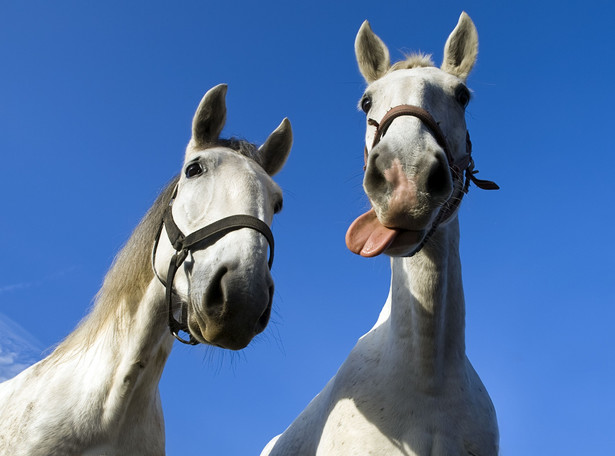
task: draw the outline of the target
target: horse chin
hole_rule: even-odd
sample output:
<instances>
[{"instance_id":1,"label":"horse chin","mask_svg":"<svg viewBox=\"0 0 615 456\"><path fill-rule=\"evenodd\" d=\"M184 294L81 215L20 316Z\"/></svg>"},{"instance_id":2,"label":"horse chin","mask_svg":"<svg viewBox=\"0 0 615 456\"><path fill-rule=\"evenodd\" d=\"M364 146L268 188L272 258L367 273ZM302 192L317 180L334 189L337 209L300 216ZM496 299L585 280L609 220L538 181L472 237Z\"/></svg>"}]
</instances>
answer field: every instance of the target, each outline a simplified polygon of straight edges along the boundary
<instances>
[{"instance_id":1,"label":"horse chin","mask_svg":"<svg viewBox=\"0 0 615 456\"><path fill-rule=\"evenodd\" d=\"M222 331L218 328L214 329L211 328L212 325L199 321L198 323L188 325L191 334L198 342L202 344L214 346L225 349L234 350L240 350L246 347L251 341L253 336L242 337L242 336L236 333L234 334L230 331Z\"/></svg>"},{"instance_id":2,"label":"horse chin","mask_svg":"<svg viewBox=\"0 0 615 456\"><path fill-rule=\"evenodd\" d=\"M266 304L258 305L259 298L241 299L242 305L235 305L231 302L224 303L224 308L247 308L246 303L249 303L250 310L239 312L231 312L235 315L229 315L229 311L214 315L209 312L201 312L195 308L192 308L188 318L188 328L193 337L201 343L231 350L240 350L246 347L256 335L262 332L267 326L271 312L272 304L272 292ZM257 309L264 309L259 316Z\"/></svg>"}]
</instances>

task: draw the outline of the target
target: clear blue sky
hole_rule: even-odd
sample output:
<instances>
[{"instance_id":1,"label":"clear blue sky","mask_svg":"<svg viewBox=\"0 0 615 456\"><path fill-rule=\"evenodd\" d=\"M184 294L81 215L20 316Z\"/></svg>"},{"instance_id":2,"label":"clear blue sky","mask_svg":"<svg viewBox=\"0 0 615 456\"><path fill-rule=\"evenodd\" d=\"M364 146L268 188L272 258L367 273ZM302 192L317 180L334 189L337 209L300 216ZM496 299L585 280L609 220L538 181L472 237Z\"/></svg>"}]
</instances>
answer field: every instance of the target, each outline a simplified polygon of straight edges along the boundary
<instances>
[{"instance_id":1,"label":"clear blue sky","mask_svg":"<svg viewBox=\"0 0 615 456\"><path fill-rule=\"evenodd\" d=\"M0 226L0 358L4 372L17 369L21 359L30 361L67 335L87 311L114 256L166 182L179 171L194 109L204 92L221 81L229 84L226 134L262 142L286 115L293 124L295 143L287 165L277 178L285 193L284 210L275 221L276 246L274 316L268 330L241 353L175 345L160 384L166 422L168 454L257 455L269 439L284 429L337 370L358 338L370 328L386 298L389 282L388 258L359 259L344 248L346 226L368 206L361 187L364 117L355 108L365 86L356 66L352 42L365 18L398 59L404 51L423 50L440 62L444 41L465 9L479 28L480 58L468 81L475 94L467 114L480 176L499 182L500 192L472 190L461 206L462 250L467 307L467 351L496 405L500 426L502 456L611 454L615 445L615 291L615 261L613 199L615 75L615 8L610 1L482 2L347 1L273 2L269 1L103 2L0 1L0 190L4 198ZM5 357L23 350L13 365Z\"/></svg>"}]
</instances>

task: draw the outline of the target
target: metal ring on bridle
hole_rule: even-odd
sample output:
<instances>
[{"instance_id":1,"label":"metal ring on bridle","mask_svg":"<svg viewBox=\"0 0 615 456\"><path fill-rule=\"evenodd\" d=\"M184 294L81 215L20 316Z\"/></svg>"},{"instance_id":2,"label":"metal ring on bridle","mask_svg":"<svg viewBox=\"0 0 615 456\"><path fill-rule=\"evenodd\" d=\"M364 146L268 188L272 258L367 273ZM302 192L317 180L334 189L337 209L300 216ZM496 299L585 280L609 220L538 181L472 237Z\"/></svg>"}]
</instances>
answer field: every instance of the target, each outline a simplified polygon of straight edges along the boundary
<instances>
[{"instance_id":1,"label":"metal ring on bridle","mask_svg":"<svg viewBox=\"0 0 615 456\"><path fill-rule=\"evenodd\" d=\"M178 321L173 315L172 307L173 285L175 274L190 253L203 248L198 246L215 237L243 228L253 229L263 234L268 242L270 250L268 264L271 270L274 256L274 240L272 232L268 225L257 217L243 214L230 216L214 222L188 235L184 235L177 226L172 215L172 201L165 211L162 222L154 242L151 258L153 270L156 276L166 288L165 299L168 310L168 322L170 331L175 338L184 344L195 345L199 343L190 332L186 320L186 307L182 306L183 322ZM170 261L166 280L159 275L155 267L155 257L163 226L175 251ZM189 335L189 340L183 339L179 334L181 330Z\"/></svg>"}]
</instances>

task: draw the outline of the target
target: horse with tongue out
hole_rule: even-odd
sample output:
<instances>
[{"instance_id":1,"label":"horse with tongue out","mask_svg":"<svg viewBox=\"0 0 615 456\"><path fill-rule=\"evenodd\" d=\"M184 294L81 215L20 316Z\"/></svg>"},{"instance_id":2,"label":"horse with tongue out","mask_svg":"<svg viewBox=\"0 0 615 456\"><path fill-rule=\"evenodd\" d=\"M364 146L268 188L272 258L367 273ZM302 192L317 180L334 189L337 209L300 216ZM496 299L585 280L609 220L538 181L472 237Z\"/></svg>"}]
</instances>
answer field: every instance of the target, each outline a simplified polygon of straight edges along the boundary
<instances>
[{"instance_id":1,"label":"horse with tongue out","mask_svg":"<svg viewBox=\"0 0 615 456\"><path fill-rule=\"evenodd\" d=\"M268 444L261 455L463 455L490 456L498 453L498 428L494 407L485 388L465 353L465 306L460 265L458 208L471 183L483 189L498 189L494 183L476 178L470 140L465 123L465 109L471 94L464 83L476 60L478 45L476 28L467 14L463 13L445 45L444 60L440 68L435 68L429 56L414 55L401 62L390 65L388 49L365 21L354 43L360 71L369 84L359 104L367 116L364 188L373 208L353 221L346 235L346 244L352 252L368 257L384 254L391 256L392 276L389 296L374 327L360 339L337 373L288 428Z\"/></svg>"}]
</instances>

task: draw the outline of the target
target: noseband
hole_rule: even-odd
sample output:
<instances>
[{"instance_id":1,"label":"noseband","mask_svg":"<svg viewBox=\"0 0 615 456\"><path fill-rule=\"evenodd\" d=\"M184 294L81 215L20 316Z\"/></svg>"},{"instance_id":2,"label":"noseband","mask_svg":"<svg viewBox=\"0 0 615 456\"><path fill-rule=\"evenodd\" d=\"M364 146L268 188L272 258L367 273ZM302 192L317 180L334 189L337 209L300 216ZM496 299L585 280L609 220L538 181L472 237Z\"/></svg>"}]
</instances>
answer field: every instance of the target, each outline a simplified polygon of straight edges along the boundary
<instances>
[{"instance_id":1,"label":"noseband","mask_svg":"<svg viewBox=\"0 0 615 456\"><path fill-rule=\"evenodd\" d=\"M390 109L379 123L373 119L368 119L368 124L377 127L372 145L372 149L378 144L394 120L401 116L412 116L418 118L430 131L438 144L444 150L456 190L441 208L430 230L416 249L410 256L414 255L424 246L438 226L440 224L450 218L459 206L464 194L468 193L471 181L479 188L486 190L496 190L500 188L495 182L479 179L474 175L479 172L475 169L475 165L471 155L472 151L472 145L468 131L466 131L466 152L462 157L455 159L448 145L447 139L438 123L429 112L420 107L412 105L400 105ZM365 162L364 171L367 165L368 151L365 146L364 155ZM455 185L458 181L462 185Z\"/></svg>"},{"instance_id":2,"label":"noseband","mask_svg":"<svg viewBox=\"0 0 615 456\"><path fill-rule=\"evenodd\" d=\"M243 228L250 228L263 234L267 240L270 248L268 264L270 270L272 266L274 255L274 240L273 235L268 225L258 218L245 214L229 216L214 222L186 236L180 230L173 219L172 210L173 199L164 212L163 219L156 237L152 252L152 266L155 274L166 289L165 300L168 310L168 323L171 334L178 340L184 344L195 345L199 343L190 332L187 323L187 310L184 304L182 308L182 322L177 321L173 315L172 308L173 284L176 272L190 253L208 247L206 241L221 237L233 231ZM175 251L170 261L166 281L155 270L155 256L163 226ZM179 334L180 330L186 332L189 336L189 340L183 339Z\"/></svg>"}]
</instances>

